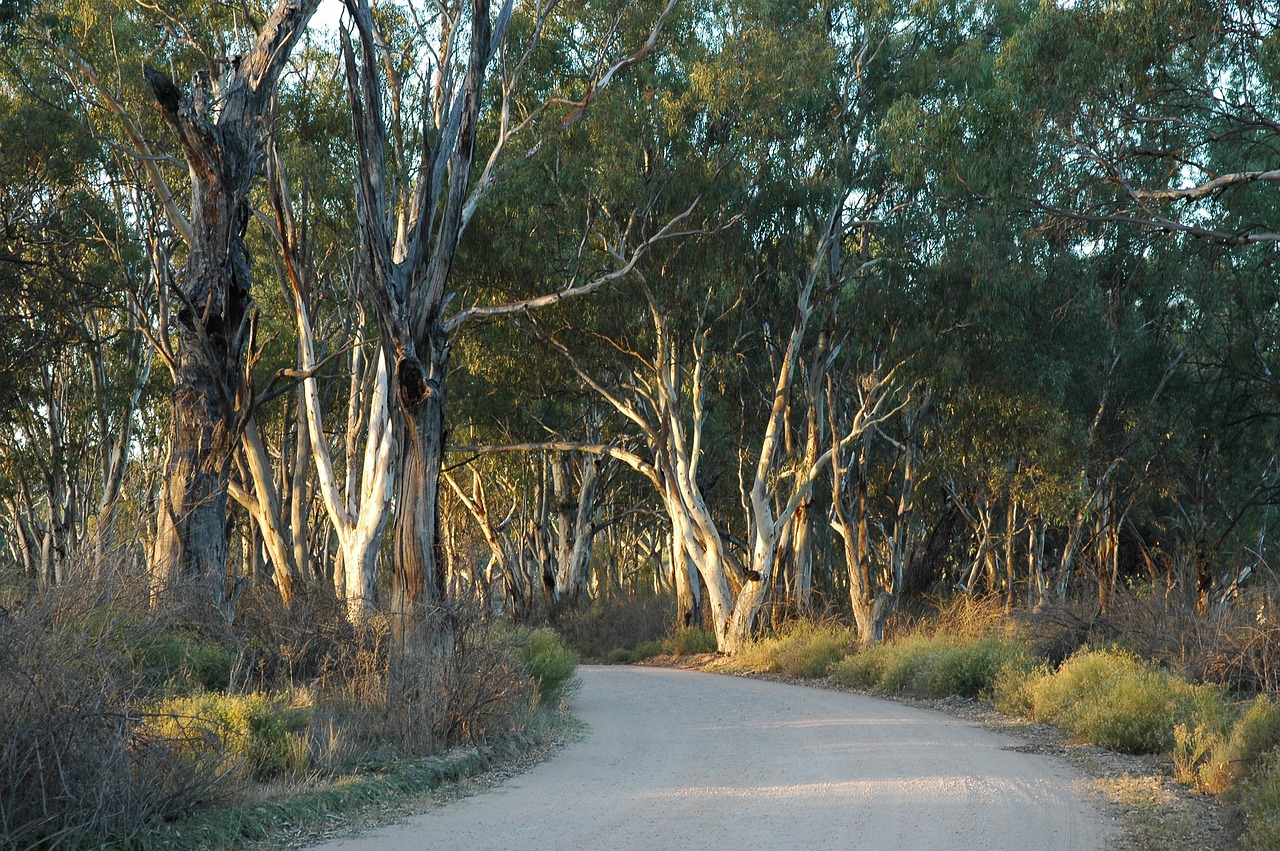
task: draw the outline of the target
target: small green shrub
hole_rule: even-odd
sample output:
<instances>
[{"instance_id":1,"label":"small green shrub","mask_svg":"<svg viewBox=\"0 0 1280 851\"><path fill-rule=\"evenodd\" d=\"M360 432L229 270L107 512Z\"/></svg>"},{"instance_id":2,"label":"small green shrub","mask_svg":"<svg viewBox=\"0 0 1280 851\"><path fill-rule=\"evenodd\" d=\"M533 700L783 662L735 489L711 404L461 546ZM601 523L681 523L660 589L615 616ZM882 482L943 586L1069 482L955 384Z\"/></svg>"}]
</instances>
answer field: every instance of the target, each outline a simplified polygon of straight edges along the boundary
<instances>
[{"instance_id":1,"label":"small green shrub","mask_svg":"<svg viewBox=\"0 0 1280 851\"><path fill-rule=\"evenodd\" d=\"M168 686L179 693L190 693L196 691L220 691L228 688L235 657L234 650L215 641L181 630L171 630L150 635L147 640L135 642L130 648L130 653L138 669L149 681Z\"/></svg>"},{"instance_id":2,"label":"small green shrub","mask_svg":"<svg viewBox=\"0 0 1280 851\"><path fill-rule=\"evenodd\" d=\"M664 644L673 653L678 656L683 656L717 652L717 643L714 633L700 627L685 627L676 630L675 634Z\"/></svg>"},{"instance_id":3,"label":"small green shrub","mask_svg":"<svg viewBox=\"0 0 1280 851\"><path fill-rule=\"evenodd\" d=\"M211 693L199 696L172 698L156 703L148 713L147 736L167 741L197 764L216 763L220 775L241 772L256 779L268 779L288 775L303 776L310 766L298 763L298 752L291 741L291 734L302 734L307 728L309 713L308 708L291 706L284 698L259 694L233 695Z\"/></svg>"},{"instance_id":4,"label":"small green shrub","mask_svg":"<svg viewBox=\"0 0 1280 851\"><path fill-rule=\"evenodd\" d=\"M520 657L534 683L537 699L544 704L553 704L565 696L572 683L578 662L578 654L565 645L560 635L550 628L544 627L532 631L520 649Z\"/></svg>"},{"instance_id":5,"label":"small green shrub","mask_svg":"<svg viewBox=\"0 0 1280 851\"><path fill-rule=\"evenodd\" d=\"M1027 671L1033 667L1033 658L1023 647L991 637L954 645L942 644L926 657L926 661L914 687L916 693L931 697L959 696L973 698L992 693L998 678L1004 671Z\"/></svg>"},{"instance_id":6,"label":"small green shrub","mask_svg":"<svg viewBox=\"0 0 1280 851\"><path fill-rule=\"evenodd\" d=\"M1165 753L1171 748L1174 723L1172 693L1167 677L1158 672L1144 671L1120 679L1104 689L1099 700L1081 702L1072 706L1069 725L1072 732L1102 747L1125 753Z\"/></svg>"},{"instance_id":7,"label":"small green shrub","mask_svg":"<svg viewBox=\"0 0 1280 851\"><path fill-rule=\"evenodd\" d=\"M607 664L630 664L636 661L635 655L633 651L623 648L616 648L605 655L605 660Z\"/></svg>"},{"instance_id":8,"label":"small green shrub","mask_svg":"<svg viewBox=\"0 0 1280 851\"><path fill-rule=\"evenodd\" d=\"M1231 759L1243 763L1246 767L1254 763L1265 753L1280 747L1280 706L1268 696L1260 695L1244 712L1232 728L1229 743Z\"/></svg>"},{"instance_id":9,"label":"small green shrub","mask_svg":"<svg viewBox=\"0 0 1280 851\"><path fill-rule=\"evenodd\" d=\"M883 693L908 693L923 697L940 697L953 696L976 697L994 692L998 679L1007 671L1025 672L1031 669L1033 661L1029 653L1018 645L993 637L964 641L945 636L916 636L898 642L867 647L834 666L831 673L837 680L852 687L869 689Z\"/></svg>"},{"instance_id":10,"label":"small green shrub","mask_svg":"<svg viewBox=\"0 0 1280 851\"><path fill-rule=\"evenodd\" d=\"M1280 707L1263 694L1247 707L1233 723L1212 719L1191 725L1179 724L1175 729L1174 761L1176 779L1201 791L1217 795L1228 791L1250 772L1261 756L1280 745Z\"/></svg>"},{"instance_id":11,"label":"small green shrub","mask_svg":"<svg viewBox=\"0 0 1280 851\"><path fill-rule=\"evenodd\" d=\"M991 698L996 709L1009 715L1029 718L1033 713L1033 700L1030 685L1051 674L1048 663L1041 661L1025 669L1016 666L1003 669L997 674L992 685Z\"/></svg>"},{"instance_id":12,"label":"small green shrub","mask_svg":"<svg viewBox=\"0 0 1280 851\"><path fill-rule=\"evenodd\" d=\"M632 652L633 657L632 661L639 662L662 655L666 651L665 642L659 639L650 639L638 645Z\"/></svg>"},{"instance_id":13,"label":"small green shrub","mask_svg":"<svg viewBox=\"0 0 1280 851\"><path fill-rule=\"evenodd\" d=\"M1280 749L1272 749L1259 760L1250 776L1241 783L1241 809L1245 822L1243 845L1246 851L1272 851L1280 846Z\"/></svg>"},{"instance_id":14,"label":"small green shrub","mask_svg":"<svg viewBox=\"0 0 1280 851\"><path fill-rule=\"evenodd\" d=\"M746 670L762 670L799 678L813 679L826 676L832 665L842 659L856 643L855 633L851 628L825 623L798 621L789 625L778 634L760 639L738 653L734 658L734 667Z\"/></svg>"},{"instance_id":15,"label":"small green shrub","mask_svg":"<svg viewBox=\"0 0 1280 851\"><path fill-rule=\"evenodd\" d=\"M1127 753L1148 753L1169 752L1174 746L1174 728L1179 721L1195 721L1198 715L1202 724L1209 715L1222 713L1221 708L1210 709L1215 699L1209 692L1198 692L1186 682L1123 651L1110 649L1082 651L1072 656L1055 672L1033 678L1024 685L1033 720L1059 724L1072 734L1100 746Z\"/></svg>"},{"instance_id":16,"label":"small green shrub","mask_svg":"<svg viewBox=\"0 0 1280 851\"><path fill-rule=\"evenodd\" d=\"M865 647L839 661L831 666L829 673L840 684L852 688L871 690L878 689L887 669L900 652L897 645L881 643Z\"/></svg>"}]
</instances>

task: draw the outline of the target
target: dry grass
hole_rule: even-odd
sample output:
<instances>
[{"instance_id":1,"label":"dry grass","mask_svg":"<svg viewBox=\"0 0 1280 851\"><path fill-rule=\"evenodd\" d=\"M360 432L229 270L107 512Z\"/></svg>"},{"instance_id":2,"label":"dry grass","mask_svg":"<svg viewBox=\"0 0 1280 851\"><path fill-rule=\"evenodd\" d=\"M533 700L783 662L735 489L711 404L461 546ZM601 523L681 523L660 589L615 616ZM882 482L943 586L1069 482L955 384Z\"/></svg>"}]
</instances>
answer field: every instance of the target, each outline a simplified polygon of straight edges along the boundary
<instances>
[{"instance_id":1,"label":"dry grass","mask_svg":"<svg viewBox=\"0 0 1280 851\"><path fill-rule=\"evenodd\" d=\"M0 611L0 739L0 833L12 847L59 846L97 846L138 836L149 824L185 810L215 795L219 773L215 763L188 759L171 740L140 734L139 702L148 692L147 678L136 670L120 638L125 623L129 634L144 638L149 626L128 600L112 596L110 587L83 590L64 589L31 597L19 609Z\"/></svg>"}]
</instances>

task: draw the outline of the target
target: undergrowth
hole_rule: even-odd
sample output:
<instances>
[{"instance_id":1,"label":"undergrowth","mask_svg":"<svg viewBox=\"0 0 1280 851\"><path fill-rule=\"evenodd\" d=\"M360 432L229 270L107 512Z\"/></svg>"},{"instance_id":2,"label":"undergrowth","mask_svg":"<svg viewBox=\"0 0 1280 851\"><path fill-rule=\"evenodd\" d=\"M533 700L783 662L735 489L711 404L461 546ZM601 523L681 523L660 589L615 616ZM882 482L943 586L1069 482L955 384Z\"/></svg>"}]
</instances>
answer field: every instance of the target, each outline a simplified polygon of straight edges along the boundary
<instances>
[{"instance_id":1,"label":"undergrowth","mask_svg":"<svg viewBox=\"0 0 1280 851\"><path fill-rule=\"evenodd\" d=\"M732 670L780 673L794 678L809 679L825 677L830 667L850 652L856 641L856 633L852 628L829 622L818 622L800 620L787 625L776 634L763 637L745 647L729 659L729 665Z\"/></svg>"},{"instance_id":2,"label":"undergrowth","mask_svg":"<svg viewBox=\"0 0 1280 851\"><path fill-rule=\"evenodd\" d=\"M88 585L31 593L0 615L0 847L76 847L147 846L166 823L258 795L263 784L299 784L390 767L458 745L495 741L528 728L536 702L556 703L571 689L578 658L550 629L521 634L495 629L479 607L454 605L423 618L425 628L448 631L443 652L400 656L393 670L389 621L375 617L354 628L332 598L299 596L287 610L265 595L241 597L234 628L210 626L180 614L152 611L130 585Z\"/></svg>"}]
</instances>

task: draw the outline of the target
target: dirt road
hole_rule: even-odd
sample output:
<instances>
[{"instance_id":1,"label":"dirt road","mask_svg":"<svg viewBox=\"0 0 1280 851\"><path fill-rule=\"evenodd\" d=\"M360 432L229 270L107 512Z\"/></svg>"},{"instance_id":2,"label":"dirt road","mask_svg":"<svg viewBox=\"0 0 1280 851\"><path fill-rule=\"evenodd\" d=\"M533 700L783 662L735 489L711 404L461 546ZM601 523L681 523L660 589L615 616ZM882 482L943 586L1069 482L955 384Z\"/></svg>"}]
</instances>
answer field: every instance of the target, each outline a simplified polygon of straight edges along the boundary
<instances>
[{"instance_id":1,"label":"dirt road","mask_svg":"<svg viewBox=\"0 0 1280 851\"><path fill-rule=\"evenodd\" d=\"M945 715L851 694L755 680L657 668L585 667L573 711L591 726L587 735L546 762L484 794L439 807L404 824L320 847L348 851L406 851L412 849L837 849L984 851L1088 851L1105 847L1109 833L1101 818L1073 792L1080 779L1066 763L1011 750L1017 741Z\"/></svg>"}]
</instances>

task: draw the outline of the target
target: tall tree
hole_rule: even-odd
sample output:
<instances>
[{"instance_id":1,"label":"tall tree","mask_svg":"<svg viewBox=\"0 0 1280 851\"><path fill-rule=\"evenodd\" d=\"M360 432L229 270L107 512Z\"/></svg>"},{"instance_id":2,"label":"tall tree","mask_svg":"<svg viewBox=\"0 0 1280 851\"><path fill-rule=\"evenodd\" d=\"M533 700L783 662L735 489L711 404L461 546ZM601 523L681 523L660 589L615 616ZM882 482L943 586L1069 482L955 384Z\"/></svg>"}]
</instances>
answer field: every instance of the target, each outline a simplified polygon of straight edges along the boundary
<instances>
[{"instance_id":1,"label":"tall tree","mask_svg":"<svg viewBox=\"0 0 1280 851\"><path fill-rule=\"evenodd\" d=\"M223 60L215 79L208 70L197 71L186 94L163 72L148 66L145 78L186 160L190 179L190 212L180 228L187 240L185 266L167 294L173 302L174 341L166 354L174 379L168 458L159 503L158 525L150 562L153 597L158 600L175 593L225 617L230 615L226 593L228 479L231 461L252 404L243 380L244 360L256 321L245 235L251 214L248 195L264 161L266 113L290 54L318 5L320 0L280 0L243 55Z\"/></svg>"}]
</instances>

